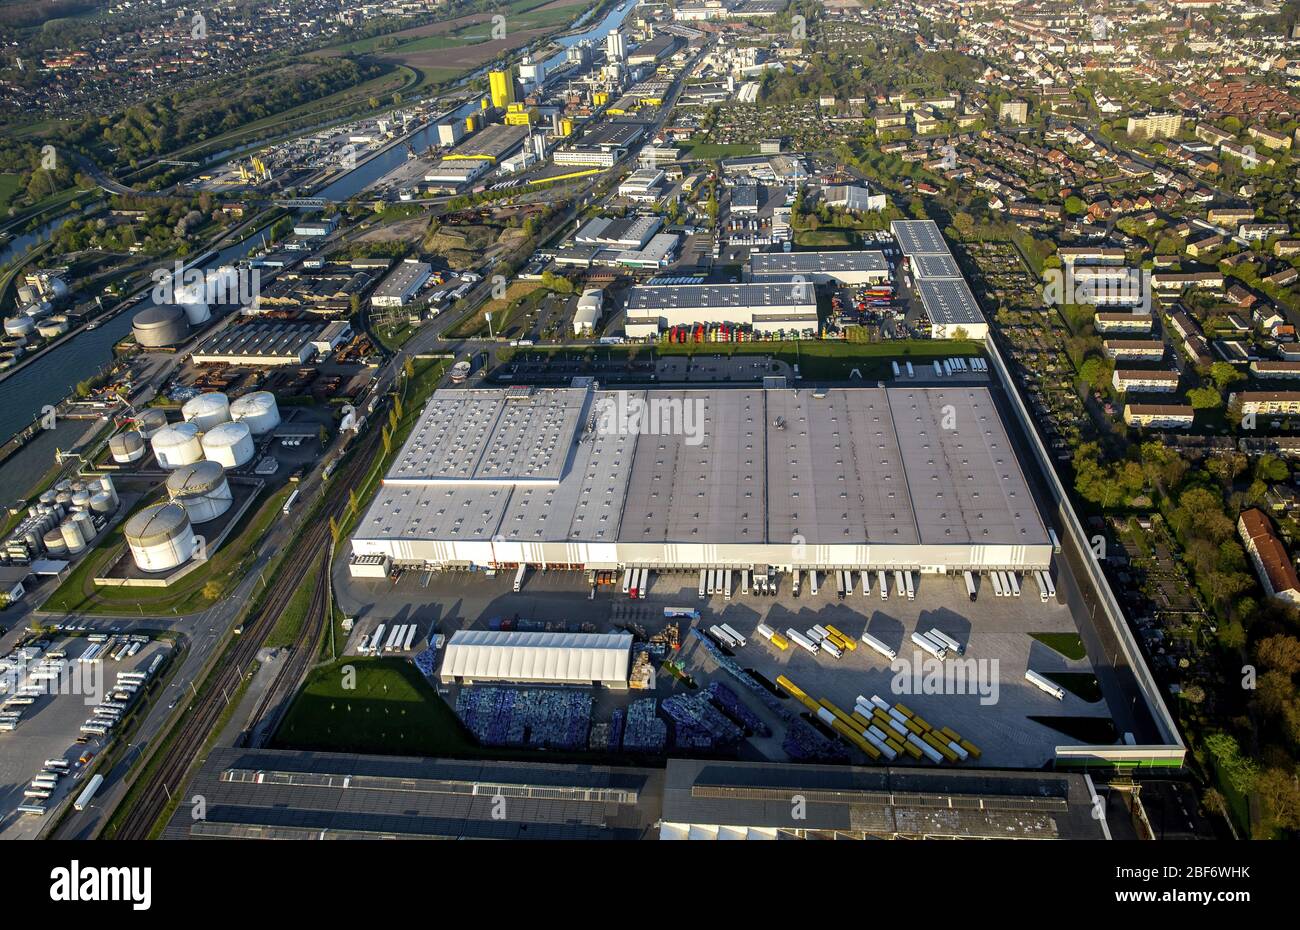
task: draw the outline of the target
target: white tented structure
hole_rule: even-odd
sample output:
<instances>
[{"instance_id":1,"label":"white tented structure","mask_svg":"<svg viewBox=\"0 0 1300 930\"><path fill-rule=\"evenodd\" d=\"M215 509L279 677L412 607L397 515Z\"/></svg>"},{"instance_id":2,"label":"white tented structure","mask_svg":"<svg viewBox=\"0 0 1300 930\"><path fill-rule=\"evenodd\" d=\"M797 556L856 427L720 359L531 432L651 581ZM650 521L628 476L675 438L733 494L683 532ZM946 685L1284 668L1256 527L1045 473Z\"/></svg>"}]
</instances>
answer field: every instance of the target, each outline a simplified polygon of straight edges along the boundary
<instances>
[{"instance_id":1,"label":"white tented structure","mask_svg":"<svg viewBox=\"0 0 1300 930\"><path fill-rule=\"evenodd\" d=\"M182 415L185 421L194 423L201 432L206 432L223 423L230 421L230 402L224 393L210 392L197 395L184 403L182 407Z\"/></svg>"},{"instance_id":2,"label":"white tented structure","mask_svg":"<svg viewBox=\"0 0 1300 930\"><path fill-rule=\"evenodd\" d=\"M257 391L239 398L229 408L233 420L246 423L254 436L259 436L269 432L279 425L281 420L274 394L266 391Z\"/></svg>"},{"instance_id":3,"label":"white tented structure","mask_svg":"<svg viewBox=\"0 0 1300 930\"><path fill-rule=\"evenodd\" d=\"M458 681L466 684L489 681L529 683L586 685L600 684L619 689L627 687L632 637L631 633L557 633L504 631L463 630L455 632L447 644L440 675L443 684Z\"/></svg>"},{"instance_id":4,"label":"white tented structure","mask_svg":"<svg viewBox=\"0 0 1300 930\"><path fill-rule=\"evenodd\" d=\"M203 451L199 435L199 428L194 424L187 421L165 427L153 435L151 443L157 462L163 469L174 469L203 460Z\"/></svg>"},{"instance_id":5,"label":"white tented structure","mask_svg":"<svg viewBox=\"0 0 1300 930\"><path fill-rule=\"evenodd\" d=\"M200 438L205 458L218 463L227 469L240 467L251 461L255 453L255 446L249 426L243 422L230 422L220 424L207 432Z\"/></svg>"}]
</instances>

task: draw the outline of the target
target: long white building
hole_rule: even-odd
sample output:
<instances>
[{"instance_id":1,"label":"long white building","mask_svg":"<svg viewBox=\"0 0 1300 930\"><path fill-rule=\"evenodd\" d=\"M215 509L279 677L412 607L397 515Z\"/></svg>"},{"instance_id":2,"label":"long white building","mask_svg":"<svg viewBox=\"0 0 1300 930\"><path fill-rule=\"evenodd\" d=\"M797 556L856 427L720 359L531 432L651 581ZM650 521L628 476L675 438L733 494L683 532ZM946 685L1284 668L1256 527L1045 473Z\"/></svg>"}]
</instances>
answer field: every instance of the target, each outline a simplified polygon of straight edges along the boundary
<instances>
[{"instance_id":1,"label":"long white building","mask_svg":"<svg viewBox=\"0 0 1300 930\"><path fill-rule=\"evenodd\" d=\"M646 285L635 286L627 293L625 333L630 338L655 337L661 329L680 325L703 324L737 324L751 327L755 332L818 331L818 320L815 284L810 280L773 283Z\"/></svg>"},{"instance_id":2,"label":"long white building","mask_svg":"<svg viewBox=\"0 0 1300 930\"><path fill-rule=\"evenodd\" d=\"M821 398L806 390L741 388L615 392L576 387L437 390L351 538L353 558L378 555L406 567L530 566L600 569L694 570L704 568L895 568L928 571L1048 568L1053 548L990 393L983 387L829 389Z\"/></svg>"}]
</instances>

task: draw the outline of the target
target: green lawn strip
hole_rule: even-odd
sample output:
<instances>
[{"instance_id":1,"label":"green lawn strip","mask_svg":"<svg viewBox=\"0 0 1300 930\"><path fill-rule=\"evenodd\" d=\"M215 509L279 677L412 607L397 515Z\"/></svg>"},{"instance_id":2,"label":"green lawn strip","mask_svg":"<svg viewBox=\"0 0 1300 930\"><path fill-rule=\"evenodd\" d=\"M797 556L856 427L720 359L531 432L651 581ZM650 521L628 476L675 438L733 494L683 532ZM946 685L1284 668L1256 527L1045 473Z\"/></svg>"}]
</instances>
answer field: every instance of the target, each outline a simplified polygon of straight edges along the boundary
<instances>
[{"instance_id":1,"label":"green lawn strip","mask_svg":"<svg viewBox=\"0 0 1300 930\"><path fill-rule=\"evenodd\" d=\"M1030 633L1031 637L1047 646L1068 659L1077 661L1086 658L1086 651L1078 634L1068 633Z\"/></svg>"},{"instance_id":2,"label":"green lawn strip","mask_svg":"<svg viewBox=\"0 0 1300 930\"><path fill-rule=\"evenodd\" d=\"M264 643L267 648L287 647L294 645L298 634L307 615L313 593L320 576L320 569L315 565L301 581L295 582L298 587Z\"/></svg>"}]
</instances>

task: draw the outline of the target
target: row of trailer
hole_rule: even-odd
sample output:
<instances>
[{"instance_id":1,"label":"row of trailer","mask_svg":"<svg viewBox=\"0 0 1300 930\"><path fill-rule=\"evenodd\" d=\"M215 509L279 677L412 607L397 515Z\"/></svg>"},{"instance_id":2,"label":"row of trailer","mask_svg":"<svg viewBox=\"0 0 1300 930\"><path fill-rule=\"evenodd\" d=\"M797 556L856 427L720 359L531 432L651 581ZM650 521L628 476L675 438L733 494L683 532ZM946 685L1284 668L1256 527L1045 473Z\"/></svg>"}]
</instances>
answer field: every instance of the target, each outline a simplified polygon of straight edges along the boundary
<instances>
[{"instance_id":1,"label":"row of trailer","mask_svg":"<svg viewBox=\"0 0 1300 930\"><path fill-rule=\"evenodd\" d=\"M622 593L632 599L644 599L648 592L650 570L645 568L629 568L624 570L622 581Z\"/></svg>"},{"instance_id":2,"label":"row of trailer","mask_svg":"<svg viewBox=\"0 0 1300 930\"><path fill-rule=\"evenodd\" d=\"M956 374L975 372L976 373L987 373L989 364L983 359L976 357L968 358L955 357L947 359L932 361L935 377L950 377ZM898 376L897 366L895 362L895 377Z\"/></svg>"},{"instance_id":3,"label":"row of trailer","mask_svg":"<svg viewBox=\"0 0 1300 930\"><path fill-rule=\"evenodd\" d=\"M418 630L418 624L396 624L388 625L380 623L371 635L363 636L358 649L362 654L377 655L381 653L409 652L413 647Z\"/></svg>"},{"instance_id":4,"label":"row of trailer","mask_svg":"<svg viewBox=\"0 0 1300 930\"><path fill-rule=\"evenodd\" d=\"M1020 597L1022 593L1019 576L1015 571L991 570L987 572L995 597ZM1046 603L1056 598L1056 590L1049 571L1045 570L1033 570L1025 574L1033 577L1038 588L1041 602ZM977 600L977 586L972 572L966 571L964 575L970 601Z\"/></svg>"},{"instance_id":5,"label":"row of trailer","mask_svg":"<svg viewBox=\"0 0 1300 930\"><path fill-rule=\"evenodd\" d=\"M873 761L893 762L904 755L914 761L926 759L937 764L961 762L981 757L980 749L949 727L936 728L901 703L891 705L875 694L869 699L860 694L856 699L854 710L848 714L827 699L814 699L784 675L777 678L777 684L809 710L810 714L844 740L861 751Z\"/></svg>"},{"instance_id":6,"label":"row of trailer","mask_svg":"<svg viewBox=\"0 0 1300 930\"><path fill-rule=\"evenodd\" d=\"M147 639L134 637L126 641L119 641L116 637L97 635L88 638L90 645L77 660L82 663L94 663L101 662L106 658L112 661L119 661L134 656L143 646Z\"/></svg>"}]
</instances>

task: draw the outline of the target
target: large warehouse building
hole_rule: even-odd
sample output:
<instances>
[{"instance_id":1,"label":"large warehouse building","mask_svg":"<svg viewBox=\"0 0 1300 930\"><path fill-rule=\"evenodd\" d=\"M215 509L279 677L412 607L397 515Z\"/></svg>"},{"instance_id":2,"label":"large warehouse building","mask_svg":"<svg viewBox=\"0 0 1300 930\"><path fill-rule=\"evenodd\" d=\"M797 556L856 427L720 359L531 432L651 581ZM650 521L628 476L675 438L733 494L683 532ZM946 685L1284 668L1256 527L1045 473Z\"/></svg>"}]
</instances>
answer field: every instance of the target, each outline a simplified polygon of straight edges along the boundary
<instances>
[{"instance_id":1,"label":"large warehouse building","mask_svg":"<svg viewBox=\"0 0 1300 930\"><path fill-rule=\"evenodd\" d=\"M883 252L876 250L847 250L843 251L779 252L755 252L749 260L752 281L791 280L797 276L818 284L833 283L845 286L852 286L890 282L892 275L891 268Z\"/></svg>"},{"instance_id":2,"label":"large warehouse building","mask_svg":"<svg viewBox=\"0 0 1300 930\"><path fill-rule=\"evenodd\" d=\"M891 230L916 280L916 289L931 324L931 334L936 339L966 338L982 341L988 336L988 324L973 294L963 277L936 223L931 220L893 220Z\"/></svg>"},{"instance_id":3,"label":"large warehouse building","mask_svg":"<svg viewBox=\"0 0 1300 930\"><path fill-rule=\"evenodd\" d=\"M552 568L684 570L769 567L781 572L800 568L905 569L927 571L1048 568L1054 550L991 396L983 386L847 388L824 391L756 388L598 392L588 385L562 388L446 389L435 392L352 538L353 559L377 555L405 567L531 566Z\"/></svg>"},{"instance_id":4,"label":"large warehouse building","mask_svg":"<svg viewBox=\"0 0 1300 930\"><path fill-rule=\"evenodd\" d=\"M680 325L703 324L735 324L749 326L756 332L802 331L819 329L815 288L812 282L785 281L780 283L642 285L629 289L626 306L625 334L630 338L656 337L661 329Z\"/></svg>"}]
</instances>

